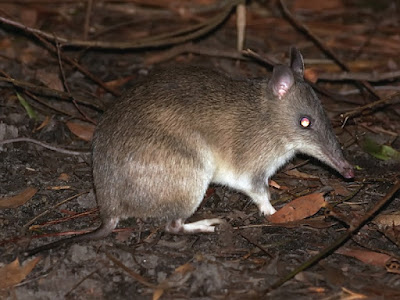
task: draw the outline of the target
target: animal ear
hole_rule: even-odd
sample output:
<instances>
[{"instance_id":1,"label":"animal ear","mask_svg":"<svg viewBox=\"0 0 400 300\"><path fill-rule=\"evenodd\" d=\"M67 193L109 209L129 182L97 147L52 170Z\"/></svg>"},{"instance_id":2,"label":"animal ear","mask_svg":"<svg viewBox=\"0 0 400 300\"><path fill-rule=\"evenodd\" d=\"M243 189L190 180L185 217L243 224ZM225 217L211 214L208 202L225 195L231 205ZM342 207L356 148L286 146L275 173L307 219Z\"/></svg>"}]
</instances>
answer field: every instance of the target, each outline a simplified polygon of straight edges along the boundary
<instances>
[{"instance_id":1,"label":"animal ear","mask_svg":"<svg viewBox=\"0 0 400 300\"><path fill-rule=\"evenodd\" d=\"M301 77L303 77L304 73L304 63L302 55L299 50L295 47L291 47L290 52L290 66L293 72L297 75Z\"/></svg>"},{"instance_id":2,"label":"animal ear","mask_svg":"<svg viewBox=\"0 0 400 300\"><path fill-rule=\"evenodd\" d=\"M269 83L274 95L280 99L282 99L287 93L290 89L294 83L294 79L293 74L290 68L286 66L283 65L279 65L274 67L272 76Z\"/></svg>"}]
</instances>

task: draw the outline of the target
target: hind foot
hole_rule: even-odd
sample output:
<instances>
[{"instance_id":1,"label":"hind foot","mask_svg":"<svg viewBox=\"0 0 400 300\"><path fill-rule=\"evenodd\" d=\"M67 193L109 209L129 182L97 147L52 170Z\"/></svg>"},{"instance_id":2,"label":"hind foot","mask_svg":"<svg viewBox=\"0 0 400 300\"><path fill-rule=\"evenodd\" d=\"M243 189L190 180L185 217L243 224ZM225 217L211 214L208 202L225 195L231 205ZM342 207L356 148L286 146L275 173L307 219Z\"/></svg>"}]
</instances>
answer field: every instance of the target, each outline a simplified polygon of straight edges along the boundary
<instances>
[{"instance_id":1,"label":"hind foot","mask_svg":"<svg viewBox=\"0 0 400 300\"><path fill-rule=\"evenodd\" d=\"M172 233L192 233L205 232L210 233L215 232L215 225L222 224L224 221L220 219L216 218L212 218L214 219L205 219L198 221L190 223L186 223L186 224L180 219L175 220L168 223L165 228L166 231Z\"/></svg>"}]
</instances>

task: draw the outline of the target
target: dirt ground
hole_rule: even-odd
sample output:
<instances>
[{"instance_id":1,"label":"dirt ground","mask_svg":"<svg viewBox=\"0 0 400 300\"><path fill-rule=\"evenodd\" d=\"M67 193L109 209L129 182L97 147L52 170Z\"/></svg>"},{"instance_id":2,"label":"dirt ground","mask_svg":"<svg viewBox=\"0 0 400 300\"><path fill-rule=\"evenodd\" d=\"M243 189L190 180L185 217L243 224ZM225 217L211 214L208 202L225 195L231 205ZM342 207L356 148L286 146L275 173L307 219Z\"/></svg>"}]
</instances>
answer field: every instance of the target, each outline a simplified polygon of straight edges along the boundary
<instances>
[{"instance_id":1,"label":"dirt ground","mask_svg":"<svg viewBox=\"0 0 400 300\"><path fill-rule=\"evenodd\" d=\"M366 83L382 100L400 90L400 17L399 1L383 1L375 7L361 1L327 1L326 8L320 1L282 1L297 20L323 41L323 49L316 47L312 36L303 34L284 15L278 1L251 1L246 4L246 30L245 49L250 48L268 60L287 62L289 46L296 45L305 57L307 79L317 81L318 92L347 158L356 169L355 180L346 180L334 171L309 157L299 156L281 169L273 178L271 189L274 207L278 209L296 198L319 192L324 192L325 205L315 213L291 223L274 224L259 214L257 207L244 195L226 187L211 185L201 206L190 221L219 216L227 222L211 234L174 235L163 232L163 225L153 220L124 220L112 235L102 240L75 244L26 258L22 254L26 250L100 225L93 186L90 154L70 155L47 149L35 144L22 142L0 145L0 299L211 299L400 299L399 193L395 194L381 210L337 249L277 288L267 291L273 283L333 243L349 230L350 223L361 219L385 195L399 178L400 162L400 104L398 98L358 111L354 110L379 100L364 87ZM218 69L235 77L252 77L269 76L271 68L237 52L237 12L234 8L227 19L195 37L180 42L169 35L167 41L162 35L184 30L178 37L184 36L188 28L197 24L210 24L225 7L227 1L165 1L25 1L11 1L0 4L0 55L0 140L28 137L64 148L89 152L92 132L103 111L118 100L118 95L158 66L180 64L200 64ZM327 51L329 47L351 71L343 74ZM77 41L108 41L113 45L78 44ZM62 40L56 48L54 36L76 41L71 45ZM118 42L137 43L125 49ZM11 20L28 26L19 29ZM39 33L30 33L30 28L41 29ZM345 121L341 115L351 112ZM11 201L24 201L15 206Z\"/></svg>"}]
</instances>

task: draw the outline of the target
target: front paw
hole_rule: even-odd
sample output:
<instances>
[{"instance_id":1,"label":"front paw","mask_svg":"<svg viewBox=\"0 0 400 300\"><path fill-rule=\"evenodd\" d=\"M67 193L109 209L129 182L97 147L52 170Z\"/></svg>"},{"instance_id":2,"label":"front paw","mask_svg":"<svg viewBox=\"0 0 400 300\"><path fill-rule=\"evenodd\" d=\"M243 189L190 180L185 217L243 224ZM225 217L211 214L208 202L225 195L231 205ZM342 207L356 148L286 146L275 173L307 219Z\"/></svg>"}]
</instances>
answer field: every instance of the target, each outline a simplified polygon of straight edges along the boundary
<instances>
[{"instance_id":1,"label":"front paw","mask_svg":"<svg viewBox=\"0 0 400 300\"><path fill-rule=\"evenodd\" d=\"M265 204L260 207L260 210L261 214L262 214L267 217L268 216L273 215L276 211L274 207L269 203L267 204Z\"/></svg>"}]
</instances>

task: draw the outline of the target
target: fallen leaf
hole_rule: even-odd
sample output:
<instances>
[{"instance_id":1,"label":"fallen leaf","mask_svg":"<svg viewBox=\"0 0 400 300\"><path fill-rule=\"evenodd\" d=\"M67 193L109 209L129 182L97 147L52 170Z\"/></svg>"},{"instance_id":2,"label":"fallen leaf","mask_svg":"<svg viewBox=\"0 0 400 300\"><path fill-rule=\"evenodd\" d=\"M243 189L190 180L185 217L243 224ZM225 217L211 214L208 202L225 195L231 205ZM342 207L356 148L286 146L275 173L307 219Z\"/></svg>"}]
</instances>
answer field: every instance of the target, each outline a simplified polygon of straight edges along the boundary
<instances>
[{"instance_id":1,"label":"fallen leaf","mask_svg":"<svg viewBox=\"0 0 400 300\"><path fill-rule=\"evenodd\" d=\"M19 283L23 281L26 277L33 269L39 261L40 261L41 257L37 257L27 262L22 266L20 264L18 258L9 264L4 266L5 267L0 268L0 289L6 289L14 286Z\"/></svg>"},{"instance_id":2,"label":"fallen leaf","mask_svg":"<svg viewBox=\"0 0 400 300\"><path fill-rule=\"evenodd\" d=\"M59 177L58 176L58 180L64 181L67 182L69 181L70 177L67 173L61 173Z\"/></svg>"},{"instance_id":3,"label":"fallen leaf","mask_svg":"<svg viewBox=\"0 0 400 300\"><path fill-rule=\"evenodd\" d=\"M381 214L377 216L373 219L373 223L379 226L399 226L400 224L400 212L392 212L394 213L386 214Z\"/></svg>"},{"instance_id":4,"label":"fallen leaf","mask_svg":"<svg viewBox=\"0 0 400 300\"><path fill-rule=\"evenodd\" d=\"M37 20L38 14L36 9L32 9L28 8L25 7L25 8L21 10L20 15L21 22L26 26L31 27L35 27Z\"/></svg>"},{"instance_id":5,"label":"fallen leaf","mask_svg":"<svg viewBox=\"0 0 400 300\"><path fill-rule=\"evenodd\" d=\"M349 196L351 193L342 183L342 182L336 179L321 179L321 181L325 186L329 186L333 188L335 194L338 195L345 197Z\"/></svg>"},{"instance_id":6,"label":"fallen leaf","mask_svg":"<svg viewBox=\"0 0 400 300\"><path fill-rule=\"evenodd\" d=\"M43 121L38 127L34 128L33 132L36 132L42 129L49 124L50 120L51 120L49 116L46 116L46 117Z\"/></svg>"},{"instance_id":7,"label":"fallen leaf","mask_svg":"<svg viewBox=\"0 0 400 300\"><path fill-rule=\"evenodd\" d=\"M110 81L109 81L105 83L107 87L113 89L117 89L124 85L126 83L130 81L136 77L137 76L130 75L132 76L129 76L117 79Z\"/></svg>"},{"instance_id":8,"label":"fallen leaf","mask_svg":"<svg viewBox=\"0 0 400 300\"><path fill-rule=\"evenodd\" d=\"M204 198L208 198L210 197L215 193L216 189L214 188L208 188L205 194Z\"/></svg>"},{"instance_id":9,"label":"fallen leaf","mask_svg":"<svg viewBox=\"0 0 400 300\"><path fill-rule=\"evenodd\" d=\"M125 230L123 231L119 231L116 236L116 240L119 242L124 242L128 241L132 234L133 233L129 230Z\"/></svg>"},{"instance_id":10,"label":"fallen leaf","mask_svg":"<svg viewBox=\"0 0 400 300\"><path fill-rule=\"evenodd\" d=\"M326 203L324 199L324 193L316 193L303 196L295 199L283 207L274 214L267 218L271 223L280 223L291 222L303 219L313 215L319 211L321 207L324 207Z\"/></svg>"},{"instance_id":11,"label":"fallen leaf","mask_svg":"<svg viewBox=\"0 0 400 300\"><path fill-rule=\"evenodd\" d=\"M393 160L400 160L400 152L389 146L385 145L380 145L370 138L365 138L363 144L362 142L362 147L364 151L365 151L376 158L384 161L392 159Z\"/></svg>"},{"instance_id":12,"label":"fallen leaf","mask_svg":"<svg viewBox=\"0 0 400 300\"><path fill-rule=\"evenodd\" d=\"M153 292L153 296L152 298L153 300L157 300L160 299L164 292L164 289L159 288L157 289Z\"/></svg>"},{"instance_id":13,"label":"fallen leaf","mask_svg":"<svg viewBox=\"0 0 400 300\"><path fill-rule=\"evenodd\" d=\"M336 253L355 258L367 264L385 267L387 262L391 259L391 256L385 254L372 251L368 250L353 249L347 248L341 248L337 250L336 249Z\"/></svg>"},{"instance_id":14,"label":"fallen leaf","mask_svg":"<svg viewBox=\"0 0 400 300\"><path fill-rule=\"evenodd\" d=\"M94 133L95 127L94 125L89 123L78 121L68 121L66 124L70 131L81 139L85 141L91 141Z\"/></svg>"},{"instance_id":15,"label":"fallen leaf","mask_svg":"<svg viewBox=\"0 0 400 300\"><path fill-rule=\"evenodd\" d=\"M305 78L309 81L313 83L316 83L318 80L318 72L314 69L310 68L306 68L304 72L304 78Z\"/></svg>"},{"instance_id":16,"label":"fallen leaf","mask_svg":"<svg viewBox=\"0 0 400 300\"><path fill-rule=\"evenodd\" d=\"M195 269L193 265L189 263L186 263L176 268L174 272L167 278L160 283L154 291L153 294L153 300L158 300L163 295L164 291L173 287L181 286L183 284L190 278L191 274Z\"/></svg>"},{"instance_id":17,"label":"fallen leaf","mask_svg":"<svg viewBox=\"0 0 400 300\"><path fill-rule=\"evenodd\" d=\"M281 187L278 183L273 180L269 180L269 186L273 187L277 189L280 189Z\"/></svg>"},{"instance_id":18,"label":"fallen leaf","mask_svg":"<svg viewBox=\"0 0 400 300\"><path fill-rule=\"evenodd\" d=\"M59 72L49 70L47 69L40 69L36 71L36 76L39 81L49 88L60 91L64 91L64 86L62 82L58 73Z\"/></svg>"},{"instance_id":19,"label":"fallen leaf","mask_svg":"<svg viewBox=\"0 0 400 300\"><path fill-rule=\"evenodd\" d=\"M22 106L23 106L27 113L30 118L36 120L38 119L37 115L35 111L31 106L20 93L16 92L16 94L17 98Z\"/></svg>"},{"instance_id":20,"label":"fallen leaf","mask_svg":"<svg viewBox=\"0 0 400 300\"><path fill-rule=\"evenodd\" d=\"M311 175L297 170L297 169L293 169L291 170L285 171L285 175L286 173L287 175L303 179L319 179L319 177L317 176Z\"/></svg>"},{"instance_id":21,"label":"fallen leaf","mask_svg":"<svg viewBox=\"0 0 400 300\"><path fill-rule=\"evenodd\" d=\"M29 187L25 189L25 190L14 196L8 197L0 198L0 208L15 208L20 206L24 204L28 201L35 195L38 190L33 187Z\"/></svg>"},{"instance_id":22,"label":"fallen leaf","mask_svg":"<svg viewBox=\"0 0 400 300\"><path fill-rule=\"evenodd\" d=\"M195 269L193 265L189 263L186 263L176 268L175 271L176 273L180 273L184 274L188 272L194 271L194 269Z\"/></svg>"}]
</instances>

